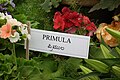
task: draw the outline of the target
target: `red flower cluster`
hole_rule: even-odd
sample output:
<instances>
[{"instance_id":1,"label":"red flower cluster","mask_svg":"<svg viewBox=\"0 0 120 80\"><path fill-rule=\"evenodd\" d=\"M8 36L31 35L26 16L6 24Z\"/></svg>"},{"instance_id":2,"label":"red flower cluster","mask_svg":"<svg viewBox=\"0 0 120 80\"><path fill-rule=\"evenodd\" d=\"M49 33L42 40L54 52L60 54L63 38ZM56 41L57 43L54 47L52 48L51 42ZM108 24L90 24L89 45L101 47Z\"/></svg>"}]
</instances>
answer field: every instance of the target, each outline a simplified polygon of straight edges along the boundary
<instances>
[{"instance_id":1,"label":"red flower cluster","mask_svg":"<svg viewBox=\"0 0 120 80\"><path fill-rule=\"evenodd\" d=\"M94 23L90 21L88 17L78 13L75 11L71 11L69 8L65 7L62 9L62 12L56 12L54 16L54 29L58 29L62 31L64 31L70 33L75 33L77 29L78 30L82 28L85 30L89 31L88 35L91 36L92 36L93 32L97 31L96 30L96 27Z\"/></svg>"}]
</instances>

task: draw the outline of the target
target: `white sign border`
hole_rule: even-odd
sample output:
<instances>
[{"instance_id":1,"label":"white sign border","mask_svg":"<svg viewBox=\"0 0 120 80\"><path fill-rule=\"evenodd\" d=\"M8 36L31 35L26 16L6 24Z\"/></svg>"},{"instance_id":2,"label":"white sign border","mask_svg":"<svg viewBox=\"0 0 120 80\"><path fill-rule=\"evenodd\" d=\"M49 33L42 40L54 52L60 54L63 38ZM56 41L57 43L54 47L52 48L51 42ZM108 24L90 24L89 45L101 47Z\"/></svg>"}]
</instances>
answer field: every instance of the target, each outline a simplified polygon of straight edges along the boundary
<instances>
[{"instance_id":1,"label":"white sign border","mask_svg":"<svg viewBox=\"0 0 120 80\"><path fill-rule=\"evenodd\" d=\"M49 53L54 54L61 55L62 56L66 56L79 58L83 58L88 59L89 53L89 45L86 50L87 50L87 55L85 56L81 55L81 56L72 55L63 53L48 51L50 50L41 50L34 48L30 48L29 46L29 50L37 51L41 52L45 52L49 54ZM88 40L89 43L86 44L89 44L90 42L90 41L90 36L86 36L73 34L64 33L58 32L54 32L57 34L61 34L69 36L76 38L80 37L82 39L83 38L84 39L88 39L89 41ZM53 34L54 31L41 30L37 29L31 29L31 31L39 32L39 31L48 33L48 34L52 32Z\"/></svg>"}]
</instances>

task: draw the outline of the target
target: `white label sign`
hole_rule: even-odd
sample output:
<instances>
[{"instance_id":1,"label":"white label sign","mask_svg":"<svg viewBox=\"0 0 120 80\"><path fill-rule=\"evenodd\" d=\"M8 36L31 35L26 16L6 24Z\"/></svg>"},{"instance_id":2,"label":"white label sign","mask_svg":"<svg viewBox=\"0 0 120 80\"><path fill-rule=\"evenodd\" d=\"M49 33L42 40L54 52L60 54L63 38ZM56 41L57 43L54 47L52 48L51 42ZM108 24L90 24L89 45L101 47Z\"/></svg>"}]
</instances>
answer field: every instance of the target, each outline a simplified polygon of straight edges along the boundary
<instances>
[{"instance_id":1,"label":"white label sign","mask_svg":"<svg viewBox=\"0 0 120 80\"><path fill-rule=\"evenodd\" d=\"M63 33L48 31L43 30L31 29L31 38L30 42L29 49L32 50L38 51L51 53L61 55L69 56L73 57L86 58L86 59L88 58L89 46L90 41L90 37L86 36L76 35L71 34Z\"/></svg>"}]
</instances>

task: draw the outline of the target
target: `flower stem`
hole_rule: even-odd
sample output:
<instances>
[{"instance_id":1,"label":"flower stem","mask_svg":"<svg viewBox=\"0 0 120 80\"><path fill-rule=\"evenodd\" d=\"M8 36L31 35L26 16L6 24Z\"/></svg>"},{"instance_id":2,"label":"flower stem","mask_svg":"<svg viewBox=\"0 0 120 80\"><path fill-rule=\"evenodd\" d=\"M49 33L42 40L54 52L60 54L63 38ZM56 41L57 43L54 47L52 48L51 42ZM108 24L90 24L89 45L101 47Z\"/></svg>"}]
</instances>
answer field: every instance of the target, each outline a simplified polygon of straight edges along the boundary
<instances>
[{"instance_id":1,"label":"flower stem","mask_svg":"<svg viewBox=\"0 0 120 80\"><path fill-rule=\"evenodd\" d=\"M16 56L15 48L15 44L13 42L13 46L12 53L15 63L15 65L17 65Z\"/></svg>"}]
</instances>

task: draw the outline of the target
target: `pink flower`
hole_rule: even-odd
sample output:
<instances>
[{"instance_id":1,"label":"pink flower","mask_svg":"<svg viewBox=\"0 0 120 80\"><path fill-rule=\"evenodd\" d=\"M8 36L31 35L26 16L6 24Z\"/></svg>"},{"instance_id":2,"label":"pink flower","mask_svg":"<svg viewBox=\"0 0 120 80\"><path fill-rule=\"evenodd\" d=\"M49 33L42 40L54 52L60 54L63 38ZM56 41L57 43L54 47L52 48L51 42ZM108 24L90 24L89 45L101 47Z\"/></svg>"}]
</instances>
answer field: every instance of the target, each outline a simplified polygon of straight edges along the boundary
<instances>
[{"instance_id":1,"label":"pink flower","mask_svg":"<svg viewBox=\"0 0 120 80\"><path fill-rule=\"evenodd\" d=\"M72 34L76 32L77 28L73 27L70 28L65 31L66 32Z\"/></svg>"},{"instance_id":2,"label":"pink flower","mask_svg":"<svg viewBox=\"0 0 120 80\"><path fill-rule=\"evenodd\" d=\"M2 26L1 31L1 33L0 37L5 39L10 37L11 35L12 26L11 25L7 23L7 24Z\"/></svg>"}]
</instances>

